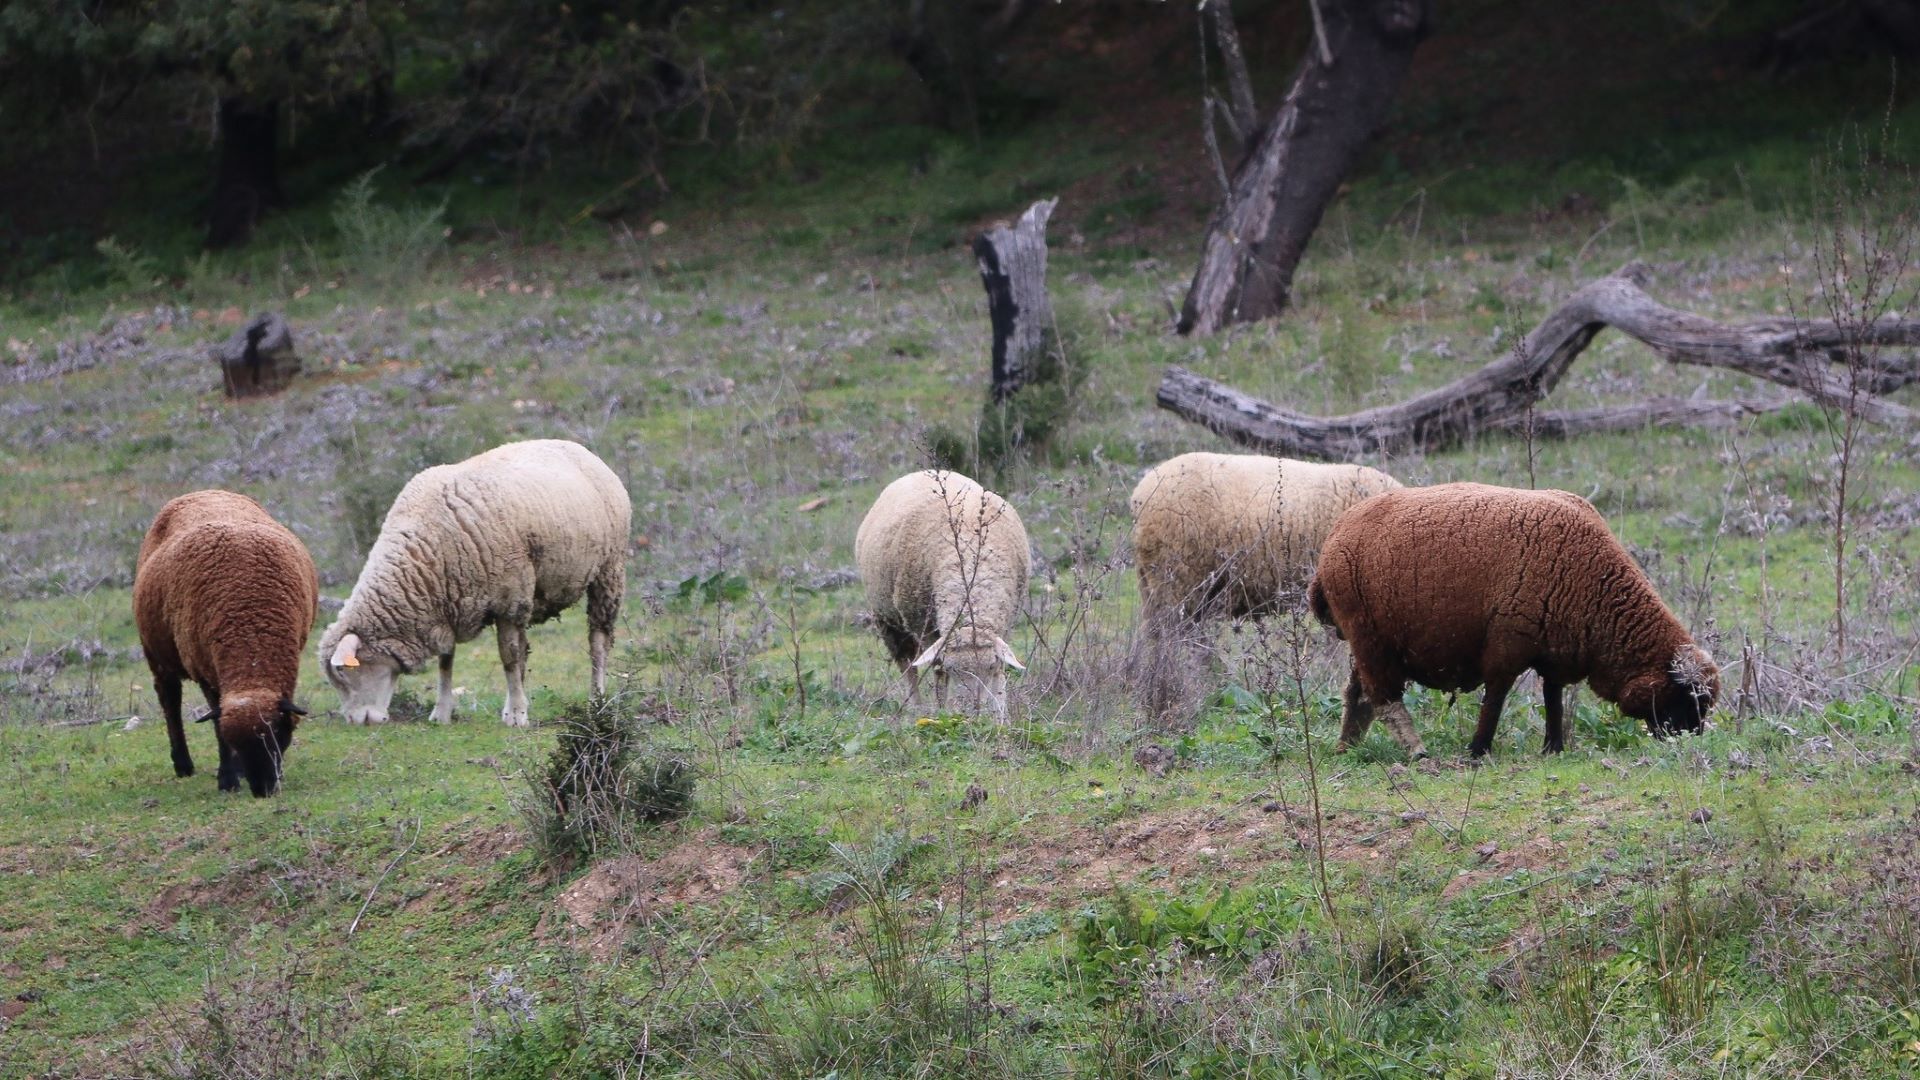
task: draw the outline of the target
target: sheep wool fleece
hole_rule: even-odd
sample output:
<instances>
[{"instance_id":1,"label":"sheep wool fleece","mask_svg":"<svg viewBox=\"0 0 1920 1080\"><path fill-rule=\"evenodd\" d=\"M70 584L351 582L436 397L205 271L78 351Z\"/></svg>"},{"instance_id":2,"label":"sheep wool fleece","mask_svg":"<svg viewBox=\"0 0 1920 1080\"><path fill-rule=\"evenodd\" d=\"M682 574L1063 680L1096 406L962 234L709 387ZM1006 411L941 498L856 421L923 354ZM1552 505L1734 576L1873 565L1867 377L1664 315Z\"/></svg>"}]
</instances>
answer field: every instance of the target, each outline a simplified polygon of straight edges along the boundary
<instances>
[{"instance_id":1,"label":"sheep wool fleece","mask_svg":"<svg viewBox=\"0 0 1920 1080\"><path fill-rule=\"evenodd\" d=\"M503 445L458 463L428 468L411 479L394 501L359 578L335 623L323 634L320 651L323 660L347 633L357 633L369 648L393 657L405 671L413 671L493 624L522 627L550 619L588 594L590 626L610 632L622 602L631 512L629 496L616 474L586 448L566 440L534 440Z\"/></svg>"},{"instance_id":2,"label":"sheep wool fleece","mask_svg":"<svg viewBox=\"0 0 1920 1080\"><path fill-rule=\"evenodd\" d=\"M1145 617L1181 612L1191 619L1218 612L1241 618L1268 613L1282 590L1304 584L1334 523L1347 508L1376 494L1401 488L1400 483L1381 471L1354 464L1321 464L1263 456L1196 452L1177 456L1154 467L1138 482L1129 500L1134 519L1134 544Z\"/></svg>"},{"instance_id":3,"label":"sheep wool fleece","mask_svg":"<svg viewBox=\"0 0 1920 1080\"><path fill-rule=\"evenodd\" d=\"M277 787L278 751L287 734L274 734L275 725L292 728L281 704L291 702L306 641L317 614L318 583L314 564L304 544L250 497L228 491L208 490L175 497L160 511L145 536L138 556L133 597L135 621L168 725L177 775L193 775L180 715L181 680L197 683L220 718L214 726L222 747L222 789L237 787L239 762L229 764L231 750L244 749L246 775L258 795ZM277 742L270 760L253 752L269 736Z\"/></svg>"}]
</instances>

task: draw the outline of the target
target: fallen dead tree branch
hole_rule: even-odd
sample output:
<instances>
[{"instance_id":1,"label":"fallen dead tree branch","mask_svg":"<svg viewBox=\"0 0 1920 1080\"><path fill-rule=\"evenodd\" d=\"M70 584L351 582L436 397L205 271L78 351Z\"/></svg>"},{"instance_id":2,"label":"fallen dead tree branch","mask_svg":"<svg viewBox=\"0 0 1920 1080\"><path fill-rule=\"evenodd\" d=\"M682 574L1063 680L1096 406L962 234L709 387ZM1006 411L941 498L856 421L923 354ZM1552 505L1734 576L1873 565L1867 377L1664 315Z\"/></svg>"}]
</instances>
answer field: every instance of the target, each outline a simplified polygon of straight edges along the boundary
<instances>
[{"instance_id":1,"label":"fallen dead tree branch","mask_svg":"<svg viewBox=\"0 0 1920 1080\"><path fill-rule=\"evenodd\" d=\"M1788 387L1823 405L1855 410L1864 421L1920 427L1920 412L1881 397L1920 379L1920 361L1911 355L1878 355L1866 364L1847 365L1849 349L1920 345L1920 320L1884 318L1864 329L1842 327L1830 320L1761 319L1730 325L1662 305L1644 291L1651 270L1634 262L1577 290L1539 324L1513 352L1456 381L1403 402L1338 417L1315 417L1257 399L1176 365L1164 373L1157 395L1158 405L1246 446L1269 452L1340 460L1361 453L1441 449L1486 431L1524 431L1530 421L1537 436L1556 437L1657 426L1721 426L1784 407L1789 401L1713 401L1662 399L1612 408L1526 413L1557 386L1574 360L1609 325L1647 345L1669 362L1731 370Z\"/></svg>"}]
</instances>

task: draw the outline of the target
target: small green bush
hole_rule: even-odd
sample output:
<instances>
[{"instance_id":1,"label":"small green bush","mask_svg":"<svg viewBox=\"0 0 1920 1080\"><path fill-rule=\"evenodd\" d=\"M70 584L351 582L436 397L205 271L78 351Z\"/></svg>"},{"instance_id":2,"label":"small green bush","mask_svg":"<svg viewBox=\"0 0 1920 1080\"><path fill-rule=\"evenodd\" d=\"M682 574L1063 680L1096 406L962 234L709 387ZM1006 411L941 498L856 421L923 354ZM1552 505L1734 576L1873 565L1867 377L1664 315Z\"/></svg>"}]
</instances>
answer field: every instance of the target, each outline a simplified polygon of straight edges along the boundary
<instances>
[{"instance_id":1,"label":"small green bush","mask_svg":"<svg viewBox=\"0 0 1920 1080\"><path fill-rule=\"evenodd\" d=\"M374 180L382 167L374 167L347 184L335 201L332 214L346 271L356 277L378 285L389 286L415 278L424 272L444 247L448 230L445 220L446 202L428 206L393 207L376 203Z\"/></svg>"},{"instance_id":2,"label":"small green bush","mask_svg":"<svg viewBox=\"0 0 1920 1080\"><path fill-rule=\"evenodd\" d=\"M558 729L557 743L543 770L530 773L522 808L537 846L550 862L563 865L625 848L635 832L689 813L698 776L692 764L679 755L649 748L642 729L645 719L629 715L612 702L570 704L553 723Z\"/></svg>"}]
</instances>

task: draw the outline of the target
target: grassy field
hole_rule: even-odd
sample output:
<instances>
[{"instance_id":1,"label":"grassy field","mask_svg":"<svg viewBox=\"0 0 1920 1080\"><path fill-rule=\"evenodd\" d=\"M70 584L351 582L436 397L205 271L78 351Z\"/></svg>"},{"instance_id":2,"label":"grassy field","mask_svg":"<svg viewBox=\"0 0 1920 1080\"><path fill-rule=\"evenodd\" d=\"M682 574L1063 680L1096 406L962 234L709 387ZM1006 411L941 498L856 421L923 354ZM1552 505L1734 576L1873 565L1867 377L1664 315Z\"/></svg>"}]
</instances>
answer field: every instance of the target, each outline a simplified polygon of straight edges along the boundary
<instances>
[{"instance_id":1,"label":"grassy field","mask_svg":"<svg viewBox=\"0 0 1920 1080\"><path fill-rule=\"evenodd\" d=\"M1050 157L1046 132L1012 147L919 154L724 205L668 202L655 229L572 226L539 241L340 239L325 217L292 220L235 262L148 266L135 249L92 269L118 286L19 290L0 303L0 600L0 1071L10 1076L1912 1076L1920 1072L1920 447L1912 433L1867 429L1852 452L1846 652L1834 641L1834 418L1802 405L1730 431L1655 431L1536 445L1504 437L1378 464L1409 483L1470 479L1575 490L1596 504L1726 670L1714 731L1659 744L1583 693L1566 755L1541 759L1534 688L1517 693L1488 764L1463 762L1472 702L1416 694L1415 714L1437 759L1412 766L1381 732L1354 755L1330 756L1345 651L1298 617L1225 631L1192 730L1154 729L1126 687L1135 608L1124 500L1144 466L1219 441L1153 408L1158 372L1172 361L1297 408L1333 412L1403 399L1495 357L1574 287L1635 257L1655 265L1654 296L1722 319L1805 310L1819 198L1768 187L1806 143L1625 176L1594 160L1493 178L1369 177L1328 217L1287 319L1193 342L1168 334L1201 223L1129 186L1139 147L1081 143ZM580 439L626 479L636 527L613 683L650 750L684 755L701 770L692 812L583 861L548 860L523 812L556 735L498 724L502 680L488 639L461 650L457 722L349 729L311 665L300 698L311 707L276 800L219 797L209 776L174 780L129 609L134 552L164 500L206 486L251 493L309 544L331 599L344 598L388 501L414 470L518 437ZM1028 663L1009 726L906 709L851 573L853 529L884 483L928 462L929 430L970 431L984 393L989 329L966 234L1059 190L1051 282L1081 383L1065 431L993 484L1019 507L1041 560L1015 648ZM308 373L281 398L228 404L201 348L254 308L288 312ZM1555 402L1572 407L1658 395L1765 396L1740 378L1672 367L1611 334L1580 360ZM583 613L533 632L534 715L550 722L587 693ZM375 202L420 225L430 209Z\"/></svg>"}]
</instances>

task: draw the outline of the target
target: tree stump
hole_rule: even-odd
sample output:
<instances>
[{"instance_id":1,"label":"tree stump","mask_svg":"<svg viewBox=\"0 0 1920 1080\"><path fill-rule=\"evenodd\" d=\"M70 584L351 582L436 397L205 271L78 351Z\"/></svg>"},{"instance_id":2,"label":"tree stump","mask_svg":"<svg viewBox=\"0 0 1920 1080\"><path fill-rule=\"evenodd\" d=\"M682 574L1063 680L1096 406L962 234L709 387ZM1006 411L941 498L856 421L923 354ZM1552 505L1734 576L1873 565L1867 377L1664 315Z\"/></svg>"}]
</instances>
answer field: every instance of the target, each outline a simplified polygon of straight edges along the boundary
<instances>
[{"instance_id":1,"label":"tree stump","mask_svg":"<svg viewBox=\"0 0 1920 1080\"><path fill-rule=\"evenodd\" d=\"M1047 254L1045 228L1058 199L1048 199L1033 204L1013 226L998 225L979 235L972 244L988 299L993 335L991 400L1001 404L1028 382L1037 381L1053 346L1054 318L1046 287Z\"/></svg>"},{"instance_id":2,"label":"tree stump","mask_svg":"<svg viewBox=\"0 0 1920 1080\"><path fill-rule=\"evenodd\" d=\"M285 388L301 370L301 360L295 352L289 324L281 313L269 312L258 315L224 342L212 348L209 353L221 368L224 392L228 398L244 398L275 393Z\"/></svg>"},{"instance_id":3,"label":"tree stump","mask_svg":"<svg viewBox=\"0 0 1920 1080\"><path fill-rule=\"evenodd\" d=\"M1058 199L1046 199L1031 205L1014 224L993 227L975 238L973 249L987 297L993 336L990 391L979 432L980 457L998 469L1018 447L1045 442L1063 413L1067 396L1054 315L1046 285L1047 260L1046 225Z\"/></svg>"}]
</instances>

